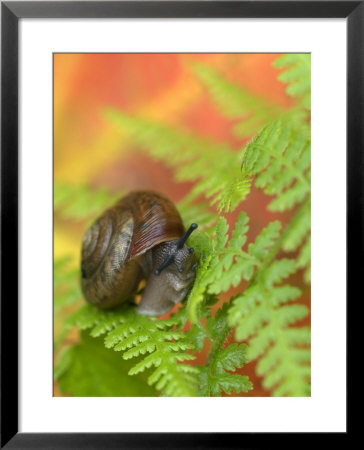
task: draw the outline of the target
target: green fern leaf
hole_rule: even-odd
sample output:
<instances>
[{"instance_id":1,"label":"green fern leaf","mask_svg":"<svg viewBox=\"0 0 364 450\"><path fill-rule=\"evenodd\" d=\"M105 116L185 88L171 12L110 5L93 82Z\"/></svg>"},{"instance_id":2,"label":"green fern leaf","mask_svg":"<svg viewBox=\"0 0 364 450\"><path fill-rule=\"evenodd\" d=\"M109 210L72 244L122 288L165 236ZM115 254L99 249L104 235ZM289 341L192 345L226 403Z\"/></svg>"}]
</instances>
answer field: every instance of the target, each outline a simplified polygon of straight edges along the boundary
<instances>
[{"instance_id":1,"label":"green fern leaf","mask_svg":"<svg viewBox=\"0 0 364 450\"><path fill-rule=\"evenodd\" d=\"M208 361L204 367L200 367L199 381L200 385L200 395L209 396L219 396L224 392L229 395L232 391L237 393L242 392L246 392L252 389L252 384L247 376L234 373L229 373L241 368L247 361L246 351L247 347L245 344L240 344L234 343L224 348L223 345L230 330L230 328L227 322L228 305L226 302L216 313L214 317L210 316L207 320L207 334L212 343L212 347Z\"/></svg>"},{"instance_id":2,"label":"green fern leaf","mask_svg":"<svg viewBox=\"0 0 364 450\"><path fill-rule=\"evenodd\" d=\"M310 236L308 236L306 241L302 247L299 254L297 261L297 267L300 268L306 268L304 276L306 283L310 282L310 272L311 250L311 240Z\"/></svg>"},{"instance_id":3,"label":"green fern leaf","mask_svg":"<svg viewBox=\"0 0 364 450\"><path fill-rule=\"evenodd\" d=\"M261 282L268 288L274 285L279 283L290 275L296 271L296 265L294 260L284 258L286 259L281 259L273 261L265 270L260 276L261 278Z\"/></svg>"},{"instance_id":4,"label":"green fern leaf","mask_svg":"<svg viewBox=\"0 0 364 450\"><path fill-rule=\"evenodd\" d=\"M216 373L222 373L223 370L234 371L238 368L242 367L247 361L246 350L246 346L234 343L225 348L222 349L216 357L214 363L214 370L216 370Z\"/></svg>"},{"instance_id":5,"label":"green fern leaf","mask_svg":"<svg viewBox=\"0 0 364 450\"><path fill-rule=\"evenodd\" d=\"M285 240L282 246L284 250L288 252L296 250L302 243L306 238L311 228L311 206L310 201L307 201L302 207L296 215L294 220L292 220L291 225L291 231ZM310 252L302 261L300 267L304 267L310 259Z\"/></svg>"},{"instance_id":6,"label":"green fern leaf","mask_svg":"<svg viewBox=\"0 0 364 450\"><path fill-rule=\"evenodd\" d=\"M234 211L239 204L246 198L250 191L251 187L251 178L248 176L241 179L237 178L232 180L231 182L221 189L221 190L215 197L213 203L218 203L218 209L219 213L225 212Z\"/></svg>"},{"instance_id":7,"label":"green fern leaf","mask_svg":"<svg viewBox=\"0 0 364 450\"><path fill-rule=\"evenodd\" d=\"M250 243L246 252L242 248L246 242L246 234L248 230L248 216L242 211L238 217L230 241L228 235L229 228L225 218L221 217L216 227L216 238L212 241L205 233L196 233L195 237L191 239L191 246L197 247L196 252L200 260L195 283L188 299L187 309L191 323L196 324L200 318L204 300L209 297L226 291L232 286L238 286L242 279L249 281L252 277L254 270L262 264L264 259L279 236L280 222L272 222L263 230L254 243ZM204 251L202 253L197 242L202 239ZM293 271L297 268L293 261L290 266ZM266 276L273 277L274 273L267 271ZM274 265L269 269L273 271L276 266ZM289 264L284 261L278 264ZM283 268L278 273L282 274Z\"/></svg>"},{"instance_id":8,"label":"green fern leaf","mask_svg":"<svg viewBox=\"0 0 364 450\"><path fill-rule=\"evenodd\" d=\"M123 193L119 191L117 194L111 193L109 189L104 187L101 187L97 189L90 189L88 186L76 185L58 182L54 184L54 211L63 218L77 220L94 219L95 216L103 212L106 208L110 206L123 196Z\"/></svg>"},{"instance_id":9,"label":"green fern leaf","mask_svg":"<svg viewBox=\"0 0 364 450\"><path fill-rule=\"evenodd\" d=\"M295 98L299 98L303 107L310 109L311 105L311 54L285 54L276 60L274 64L276 68L287 68L279 75L278 79L283 82L288 84L286 90L287 94Z\"/></svg>"},{"instance_id":10,"label":"green fern leaf","mask_svg":"<svg viewBox=\"0 0 364 450\"><path fill-rule=\"evenodd\" d=\"M243 376L238 374L232 374L228 373L226 374L213 377L209 380L211 393L214 396L220 396L222 391L229 395L233 392L239 393L240 392L247 392L252 389L252 385L247 376Z\"/></svg>"},{"instance_id":11,"label":"green fern leaf","mask_svg":"<svg viewBox=\"0 0 364 450\"><path fill-rule=\"evenodd\" d=\"M268 254L271 248L279 236L279 232L281 228L281 225L279 221L275 221L270 223L266 228L265 227L262 231L257 237L254 243L249 244L248 249L249 253L256 258L260 259L264 259Z\"/></svg>"},{"instance_id":12,"label":"green fern leaf","mask_svg":"<svg viewBox=\"0 0 364 450\"><path fill-rule=\"evenodd\" d=\"M295 129L288 123L279 121L265 127L245 148L243 156L242 169L243 173L256 175L256 185L269 195L276 195L275 199L270 203L269 208L273 211L284 211L305 200L310 193L310 177L309 173L310 157L310 141L305 128Z\"/></svg>"},{"instance_id":13,"label":"green fern leaf","mask_svg":"<svg viewBox=\"0 0 364 450\"><path fill-rule=\"evenodd\" d=\"M207 88L210 94L212 99L222 113L230 118L236 119L240 119L239 123L235 125L234 130L236 135L240 137L250 136L257 132L264 125L272 120L276 119L283 113L280 107L263 99L257 95L253 95L241 87L231 82L214 70L203 64L196 64L192 67L194 72Z\"/></svg>"},{"instance_id":14,"label":"green fern leaf","mask_svg":"<svg viewBox=\"0 0 364 450\"><path fill-rule=\"evenodd\" d=\"M112 311L102 311L90 305L86 305L69 319L70 326L76 325L82 329L91 329L90 335L94 337L105 335L105 347L122 353L122 359L127 360L138 358L143 358L129 369L129 375L136 375L147 369L154 368L152 375L148 379L148 384L155 384L156 389L162 391L164 395L181 396L197 396L197 375L199 370L191 365L187 370L182 362L194 360L196 357L187 352L193 348L187 333L183 333L173 328L183 326L186 318L183 310L171 318L164 320L156 320L137 314L134 307L128 305L119 307Z\"/></svg>"},{"instance_id":15,"label":"green fern leaf","mask_svg":"<svg viewBox=\"0 0 364 450\"><path fill-rule=\"evenodd\" d=\"M300 396L307 392L308 372L306 368L307 359L297 359L297 354L308 355L309 335L309 330L305 328L295 329L288 328L307 316L308 310L306 306L298 304L286 304L297 299L301 294L299 289L293 286L279 284L292 273L296 270L296 264L294 260L282 259L274 261L270 264L262 264L255 275L253 283L233 300L233 305L229 311L229 325L236 327L236 339L241 340L249 340L247 355L249 360L260 358L257 367L258 373L264 377L263 386L269 389L274 388L273 394L277 395L282 391L281 387L289 379L290 392L285 386L285 395ZM271 378L273 370L282 375L274 379L274 384ZM302 345L306 346L300 354L301 349L296 347ZM297 375L303 372L305 376Z\"/></svg>"}]
</instances>

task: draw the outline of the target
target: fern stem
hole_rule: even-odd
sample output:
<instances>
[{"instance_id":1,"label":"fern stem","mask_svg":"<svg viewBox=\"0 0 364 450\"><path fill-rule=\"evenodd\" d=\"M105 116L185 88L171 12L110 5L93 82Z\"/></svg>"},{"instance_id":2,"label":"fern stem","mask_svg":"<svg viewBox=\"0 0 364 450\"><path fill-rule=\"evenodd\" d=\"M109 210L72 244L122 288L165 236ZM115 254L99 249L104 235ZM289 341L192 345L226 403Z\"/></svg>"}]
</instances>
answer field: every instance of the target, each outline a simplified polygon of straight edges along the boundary
<instances>
[{"instance_id":1,"label":"fern stem","mask_svg":"<svg viewBox=\"0 0 364 450\"><path fill-rule=\"evenodd\" d=\"M208 371L211 373L215 366L215 362L216 356L228 335L230 330L230 327L226 324L223 331L221 331L221 333L219 337L219 339L214 342L210 353L208 358L207 365L208 366L210 370Z\"/></svg>"}]
</instances>

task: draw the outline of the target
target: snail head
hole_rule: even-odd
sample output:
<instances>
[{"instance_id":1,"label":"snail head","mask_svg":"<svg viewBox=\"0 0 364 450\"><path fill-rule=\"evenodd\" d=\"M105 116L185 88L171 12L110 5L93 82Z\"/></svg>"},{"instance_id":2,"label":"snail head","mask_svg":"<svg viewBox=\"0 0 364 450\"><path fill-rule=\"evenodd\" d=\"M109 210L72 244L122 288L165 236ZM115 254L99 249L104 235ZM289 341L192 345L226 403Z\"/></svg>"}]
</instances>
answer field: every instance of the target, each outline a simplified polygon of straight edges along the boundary
<instances>
[{"instance_id":1,"label":"snail head","mask_svg":"<svg viewBox=\"0 0 364 450\"><path fill-rule=\"evenodd\" d=\"M177 267L178 272L182 273L184 272L188 272L192 269L193 271L197 266L197 259L194 253L194 249L189 247L185 246L186 241L191 234L199 225L192 223L188 230L185 233L179 240L177 240L169 250L169 254L163 262L153 273L157 276L172 263L174 262Z\"/></svg>"}]
</instances>

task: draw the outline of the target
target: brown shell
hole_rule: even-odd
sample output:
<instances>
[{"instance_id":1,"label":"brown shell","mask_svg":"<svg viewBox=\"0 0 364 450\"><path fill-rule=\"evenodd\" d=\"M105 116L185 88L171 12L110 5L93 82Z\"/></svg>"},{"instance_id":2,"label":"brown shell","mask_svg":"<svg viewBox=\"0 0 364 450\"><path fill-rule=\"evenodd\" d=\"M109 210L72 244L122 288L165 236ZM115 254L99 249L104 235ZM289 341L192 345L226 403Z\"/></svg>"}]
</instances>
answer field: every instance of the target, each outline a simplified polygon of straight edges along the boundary
<instances>
[{"instance_id":1,"label":"brown shell","mask_svg":"<svg viewBox=\"0 0 364 450\"><path fill-rule=\"evenodd\" d=\"M140 191L131 193L103 213L86 232L83 238L82 249L82 290L87 301L104 308L112 307L126 300L137 288L143 274L136 257L146 252L157 244L179 238L183 235L184 230L181 218L173 203L158 193L150 191Z\"/></svg>"},{"instance_id":2,"label":"brown shell","mask_svg":"<svg viewBox=\"0 0 364 450\"><path fill-rule=\"evenodd\" d=\"M122 199L112 208L114 212L122 214L126 212L130 212L134 220L134 230L129 252L129 258L131 258L144 253L151 248L160 243L174 239L177 239L183 235L184 231L182 220L177 210L172 202L158 193L151 191L136 191L131 193Z\"/></svg>"},{"instance_id":3,"label":"brown shell","mask_svg":"<svg viewBox=\"0 0 364 450\"><path fill-rule=\"evenodd\" d=\"M144 253L157 244L174 239L177 239L185 233L180 215L171 201L156 192L150 191L135 191L123 198L112 207L105 211L86 232L83 239L82 251L83 269L88 279L98 268L106 254L113 255L113 267L121 267L126 261Z\"/></svg>"}]
</instances>

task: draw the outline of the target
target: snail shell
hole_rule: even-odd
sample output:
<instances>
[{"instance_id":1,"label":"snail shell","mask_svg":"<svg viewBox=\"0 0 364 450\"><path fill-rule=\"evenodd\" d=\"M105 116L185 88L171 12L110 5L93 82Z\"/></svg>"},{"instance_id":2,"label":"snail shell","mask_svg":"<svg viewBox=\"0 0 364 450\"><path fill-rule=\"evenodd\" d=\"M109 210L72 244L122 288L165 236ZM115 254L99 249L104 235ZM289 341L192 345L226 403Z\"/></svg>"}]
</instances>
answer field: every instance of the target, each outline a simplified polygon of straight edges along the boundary
<instances>
[{"instance_id":1,"label":"snail shell","mask_svg":"<svg viewBox=\"0 0 364 450\"><path fill-rule=\"evenodd\" d=\"M142 279L146 279L146 285L138 309L139 313L149 315L160 315L167 312L186 297L194 282L197 260L195 253L185 243L189 235L197 226L193 223L185 235L181 217L172 202L163 196L153 191L132 192L102 214L86 232L82 241L81 283L84 296L87 301L102 308L112 308L130 299L137 290Z\"/></svg>"}]
</instances>

